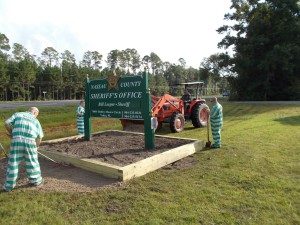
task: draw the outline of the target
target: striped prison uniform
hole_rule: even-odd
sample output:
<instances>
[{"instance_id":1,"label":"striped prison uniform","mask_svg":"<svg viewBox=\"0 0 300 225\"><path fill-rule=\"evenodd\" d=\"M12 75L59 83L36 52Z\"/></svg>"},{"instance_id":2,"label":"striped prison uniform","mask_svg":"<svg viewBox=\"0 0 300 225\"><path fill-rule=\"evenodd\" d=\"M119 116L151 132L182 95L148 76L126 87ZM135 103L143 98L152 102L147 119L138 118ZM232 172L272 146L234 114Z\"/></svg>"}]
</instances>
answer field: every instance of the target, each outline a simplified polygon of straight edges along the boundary
<instances>
[{"instance_id":1,"label":"striped prison uniform","mask_svg":"<svg viewBox=\"0 0 300 225\"><path fill-rule=\"evenodd\" d=\"M210 115L210 120L212 133L214 144L213 142L212 147L221 147L221 130L223 123L223 118L222 105L217 102L212 108Z\"/></svg>"},{"instance_id":2,"label":"striped prison uniform","mask_svg":"<svg viewBox=\"0 0 300 225\"><path fill-rule=\"evenodd\" d=\"M5 183L3 187L6 191L10 191L16 186L16 182L18 175L19 169L19 165L22 161L26 161L25 162L26 173L30 183L36 185L40 184L42 181L40 166L38 159L37 147L35 138L39 138L42 139L44 135L39 121L35 118L33 114L29 112L20 112L12 115L5 123L9 124L12 128L12 140L10 148L7 170L6 175L6 179Z\"/></svg>"},{"instance_id":3,"label":"striped prison uniform","mask_svg":"<svg viewBox=\"0 0 300 225\"><path fill-rule=\"evenodd\" d=\"M83 133L84 135L84 118L85 108L80 105L80 107L79 105L76 112L77 114L77 126L78 134L82 135Z\"/></svg>"}]
</instances>

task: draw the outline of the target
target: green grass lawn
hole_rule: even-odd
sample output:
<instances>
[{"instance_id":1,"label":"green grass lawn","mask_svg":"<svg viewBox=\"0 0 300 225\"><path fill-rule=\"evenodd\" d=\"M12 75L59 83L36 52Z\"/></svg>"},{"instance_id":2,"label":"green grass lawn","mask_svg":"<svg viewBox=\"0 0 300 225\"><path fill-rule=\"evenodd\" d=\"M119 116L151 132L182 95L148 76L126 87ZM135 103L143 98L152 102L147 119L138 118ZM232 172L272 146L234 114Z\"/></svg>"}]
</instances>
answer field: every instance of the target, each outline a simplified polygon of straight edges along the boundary
<instances>
[{"instance_id":1,"label":"green grass lawn","mask_svg":"<svg viewBox=\"0 0 300 225\"><path fill-rule=\"evenodd\" d=\"M10 193L0 193L0 224L300 224L300 153L300 106L286 105L262 105L240 104L224 102L224 125L222 133L222 148L218 150L211 150L199 152L194 155L197 162L193 167L184 169L161 169L126 183L120 187L108 188L92 193L41 193L37 191L22 189L15 190ZM59 108L41 108L40 119L45 132L45 139L51 139L76 134L74 106ZM118 120L97 119L93 119L93 131L121 128ZM173 136L202 139L206 139L206 128L194 129L188 123L185 131ZM0 131L0 142L8 147L9 141L5 135L4 125ZM0 111L0 118L5 120L13 111ZM166 125L159 134L169 134L169 130Z\"/></svg>"}]
</instances>

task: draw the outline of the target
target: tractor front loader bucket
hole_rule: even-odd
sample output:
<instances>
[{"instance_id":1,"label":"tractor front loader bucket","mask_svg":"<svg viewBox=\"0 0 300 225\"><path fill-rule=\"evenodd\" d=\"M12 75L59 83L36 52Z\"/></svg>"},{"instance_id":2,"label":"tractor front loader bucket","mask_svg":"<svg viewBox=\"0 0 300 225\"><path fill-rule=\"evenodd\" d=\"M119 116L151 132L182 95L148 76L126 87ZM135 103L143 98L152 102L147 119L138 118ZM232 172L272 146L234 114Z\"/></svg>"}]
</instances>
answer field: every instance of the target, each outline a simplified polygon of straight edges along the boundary
<instances>
[{"instance_id":1,"label":"tractor front loader bucket","mask_svg":"<svg viewBox=\"0 0 300 225\"><path fill-rule=\"evenodd\" d=\"M141 132L144 132L144 122L141 120L132 120L124 119L120 119L122 126L124 131Z\"/></svg>"}]
</instances>

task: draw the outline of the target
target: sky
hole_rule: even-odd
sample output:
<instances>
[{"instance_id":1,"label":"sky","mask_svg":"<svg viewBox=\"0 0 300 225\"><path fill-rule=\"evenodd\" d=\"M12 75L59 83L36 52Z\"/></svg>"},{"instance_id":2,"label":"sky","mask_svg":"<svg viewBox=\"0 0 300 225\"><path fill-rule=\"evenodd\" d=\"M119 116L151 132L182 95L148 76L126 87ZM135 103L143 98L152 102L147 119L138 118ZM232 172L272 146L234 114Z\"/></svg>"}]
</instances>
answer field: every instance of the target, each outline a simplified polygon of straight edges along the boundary
<instances>
[{"instance_id":1,"label":"sky","mask_svg":"<svg viewBox=\"0 0 300 225\"><path fill-rule=\"evenodd\" d=\"M85 51L98 51L106 59L107 53L114 49L123 50L127 48L135 48L141 56L148 55L152 52L156 53L162 60L177 64L179 58L185 59L187 66L198 68L204 58L221 51L216 44L224 37L215 31L224 24L224 14L229 12L231 0L0 0L0 33L4 34L9 38L11 47L15 42L21 44L32 54L39 56L46 47L52 47L60 53L67 50L73 53L79 62Z\"/></svg>"}]
</instances>

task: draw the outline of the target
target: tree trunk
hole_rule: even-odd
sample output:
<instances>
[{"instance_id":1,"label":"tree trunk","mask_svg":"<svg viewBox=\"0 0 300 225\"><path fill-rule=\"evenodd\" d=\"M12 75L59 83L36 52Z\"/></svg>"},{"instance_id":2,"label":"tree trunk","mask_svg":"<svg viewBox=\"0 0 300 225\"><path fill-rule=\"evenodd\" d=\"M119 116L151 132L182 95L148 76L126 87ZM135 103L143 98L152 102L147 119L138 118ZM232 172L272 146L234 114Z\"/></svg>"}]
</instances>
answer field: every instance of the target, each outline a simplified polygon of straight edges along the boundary
<instances>
[{"instance_id":1,"label":"tree trunk","mask_svg":"<svg viewBox=\"0 0 300 225\"><path fill-rule=\"evenodd\" d=\"M29 102L31 98L30 85L31 84L27 84L27 99Z\"/></svg>"},{"instance_id":2,"label":"tree trunk","mask_svg":"<svg viewBox=\"0 0 300 225\"><path fill-rule=\"evenodd\" d=\"M41 86L39 84L39 96L41 99Z\"/></svg>"}]
</instances>

